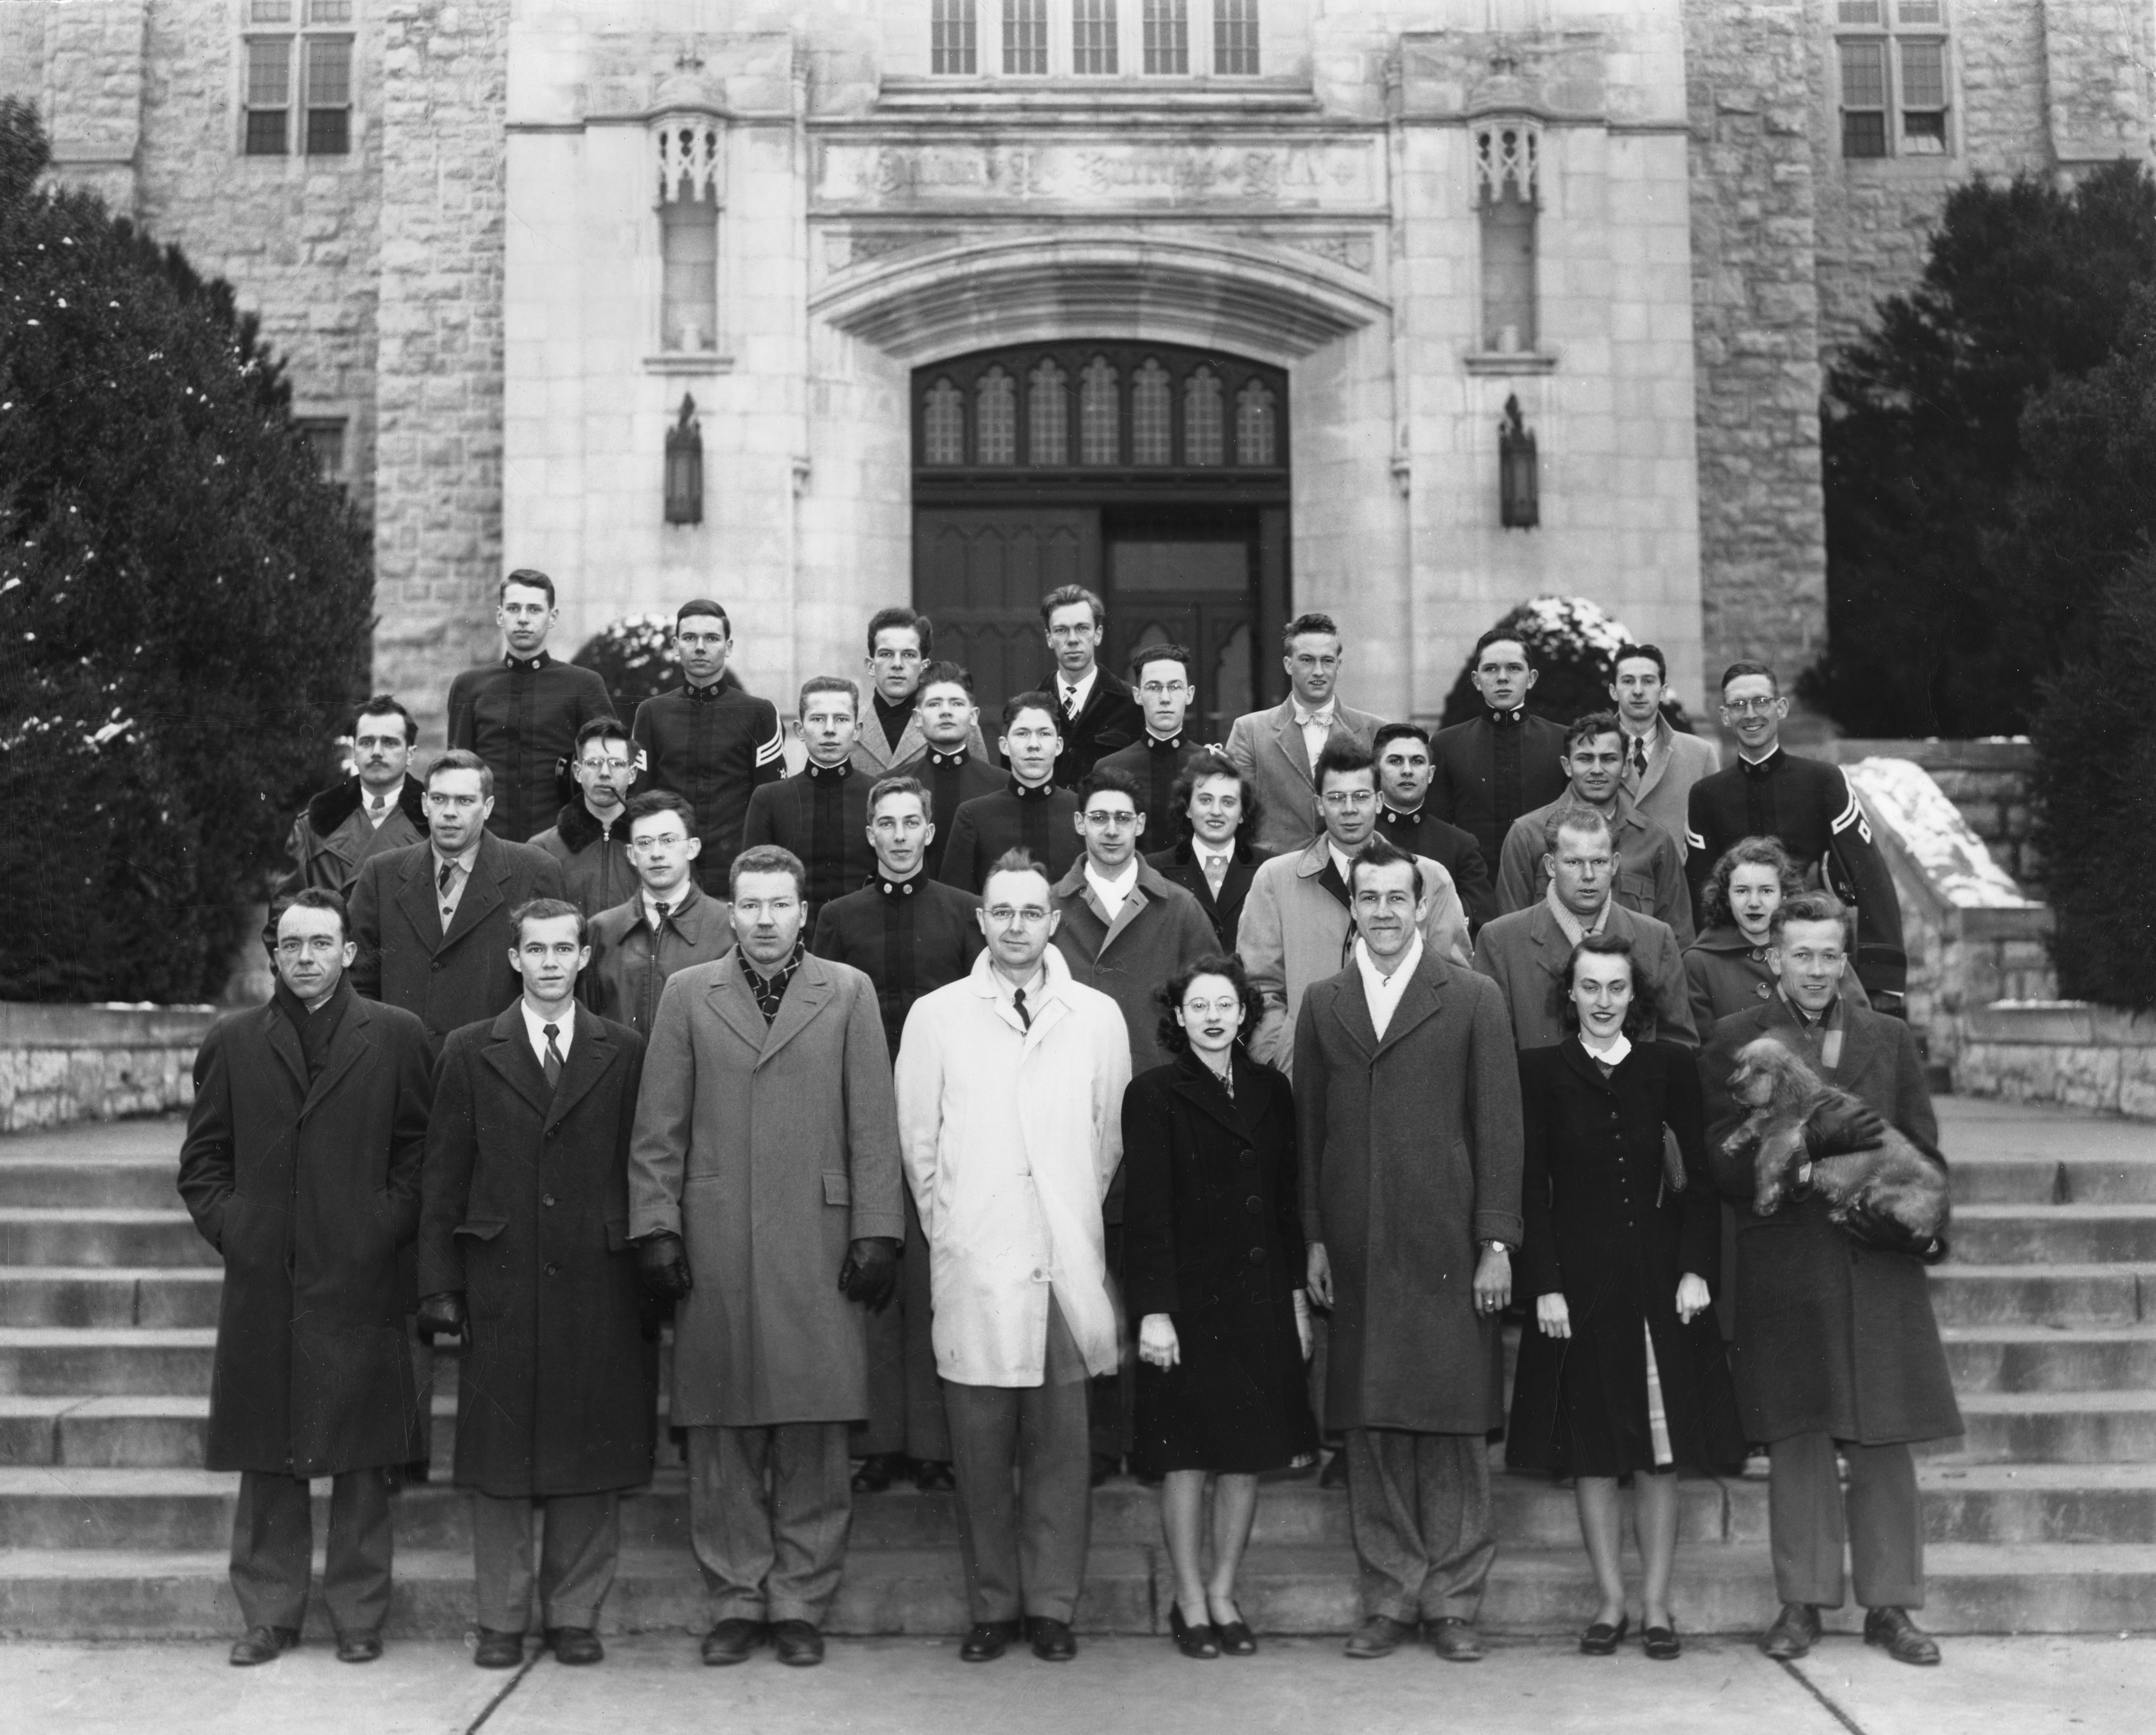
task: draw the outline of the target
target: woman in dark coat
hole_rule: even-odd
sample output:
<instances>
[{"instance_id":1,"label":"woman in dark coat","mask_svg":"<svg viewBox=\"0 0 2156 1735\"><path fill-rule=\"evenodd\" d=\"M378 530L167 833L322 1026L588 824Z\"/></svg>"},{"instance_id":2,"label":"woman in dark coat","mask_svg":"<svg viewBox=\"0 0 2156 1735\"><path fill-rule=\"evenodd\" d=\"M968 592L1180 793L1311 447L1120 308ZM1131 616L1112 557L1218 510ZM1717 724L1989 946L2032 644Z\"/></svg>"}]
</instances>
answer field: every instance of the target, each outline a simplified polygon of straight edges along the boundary
<instances>
[{"instance_id":1,"label":"woman in dark coat","mask_svg":"<svg viewBox=\"0 0 2156 1735\"><path fill-rule=\"evenodd\" d=\"M1163 988L1160 1040L1178 1059L1134 1077L1124 1097L1126 1281L1129 1312L1140 1322L1132 1468L1163 1478L1163 1527L1178 1582L1170 1627L1186 1656L1249 1655L1256 1648L1235 1599L1235 1579L1254 1521L1258 1474L1313 1460L1318 1443L1303 1370L1311 1347L1299 1206L1295 1109L1286 1080L1244 1051L1261 1006L1239 958L1214 953L1178 973ZM1204 1571L1204 1483L1217 1476L1211 1515L1214 1561L1209 1578Z\"/></svg>"},{"instance_id":2,"label":"woman in dark coat","mask_svg":"<svg viewBox=\"0 0 2156 1735\"><path fill-rule=\"evenodd\" d=\"M1600 1605L1580 1645L1589 1655L1609 1655L1627 1629L1620 1551L1619 1479L1634 1479L1647 1655L1666 1660L1679 1653L1668 1603L1678 1514L1676 1470L1741 1460L1743 1448L1721 1341L1707 1314L1718 1233L1717 1200L1704 1154L1702 1096L1691 1050L1669 1043L1630 1041L1655 1011L1641 997L1629 941L1593 935L1576 947L1566 968L1568 1039L1520 1055L1526 1137L1520 1290L1536 1299L1536 1325L1522 1334L1507 1452L1509 1464L1573 1476L1582 1533L1600 1593ZM1684 1162L1681 1187L1665 1162L1665 1125L1673 1131Z\"/></svg>"},{"instance_id":3,"label":"woman in dark coat","mask_svg":"<svg viewBox=\"0 0 2156 1735\"><path fill-rule=\"evenodd\" d=\"M1770 919L1780 902L1804 891L1804 876L1779 839L1763 835L1739 840L1719 858L1702 890L1699 918L1702 932L1683 957L1694 1026L1703 1047L1719 1019L1758 1006L1773 997L1777 976L1768 959ZM1868 1007L1869 998L1852 970L1845 973L1840 991L1845 999Z\"/></svg>"}]
</instances>

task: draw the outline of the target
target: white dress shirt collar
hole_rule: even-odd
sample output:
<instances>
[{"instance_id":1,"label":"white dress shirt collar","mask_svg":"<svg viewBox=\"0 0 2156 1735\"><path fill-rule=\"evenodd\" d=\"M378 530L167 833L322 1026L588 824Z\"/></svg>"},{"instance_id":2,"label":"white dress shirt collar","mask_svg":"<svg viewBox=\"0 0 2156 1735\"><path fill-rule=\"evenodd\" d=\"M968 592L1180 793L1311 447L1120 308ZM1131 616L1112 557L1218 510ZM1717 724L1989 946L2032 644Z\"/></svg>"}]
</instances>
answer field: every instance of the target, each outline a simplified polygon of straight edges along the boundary
<instances>
[{"instance_id":1,"label":"white dress shirt collar","mask_svg":"<svg viewBox=\"0 0 2156 1735\"><path fill-rule=\"evenodd\" d=\"M1112 880L1103 877L1089 855L1084 869L1084 879L1100 901L1110 923L1114 922L1135 889L1140 865L1135 854L1121 873Z\"/></svg>"},{"instance_id":2,"label":"white dress shirt collar","mask_svg":"<svg viewBox=\"0 0 2156 1735\"><path fill-rule=\"evenodd\" d=\"M1373 1025L1378 1038L1382 1039L1420 960L1424 942L1418 929L1406 951L1397 958L1389 974L1381 973L1363 938L1355 942L1354 956Z\"/></svg>"},{"instance_id":3,"label":"white dress shirt collar","mask_svg":"<svg viewBox=\"0 0 2156 1735\"><path fill-rule=\"evenodd\" d=\"M575 1010L573 1004L552 1019L542 1016L534 1009L527 999L520 998L519 1004L535 1056L544 1067L547 1042L543 1026L552 1021L557 1026L556 1045L565 1060L571 1048L575 1023Z\"/></svg>"}]
</instances>

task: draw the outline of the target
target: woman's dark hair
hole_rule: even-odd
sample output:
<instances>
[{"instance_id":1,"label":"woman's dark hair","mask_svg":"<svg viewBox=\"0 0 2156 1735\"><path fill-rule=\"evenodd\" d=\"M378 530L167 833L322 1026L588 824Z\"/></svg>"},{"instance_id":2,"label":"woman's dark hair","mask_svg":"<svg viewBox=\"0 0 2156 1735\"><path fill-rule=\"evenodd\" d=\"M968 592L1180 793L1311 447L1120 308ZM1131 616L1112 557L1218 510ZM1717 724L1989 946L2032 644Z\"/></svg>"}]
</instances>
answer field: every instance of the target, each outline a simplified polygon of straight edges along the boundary
<instances>
[{"instance_id":1,"label":"woman's dark hair","mask_svg":"<svg viewBox=\"0 0 2156 1735\"><path fill-rule=\"evenodd\" d=\"M1729 900L1729 886L1736 868L1745 865L1768 865L1778 870L1783 901L1799 896L1804 889L1803 876L1790 853L1776 837L1761 835L1743 839L1726 850L1715 864L1701 894L1702 930L1724 924L1734 926L1734 916Z\"/></svg>"},{"instance_id":2,"label":"woman's dark hair","mask_svg":"<svg viewBox=\"0 0 2156 1735\"><path fill-rule=\"evenodd\" d=\"M1552 993L1567 1034L1576 1034L1580 1027L1576 1007L1570 997L1577 962L1584 955L1613 956L1625 957L1630 973L1633 996L1621 1028L1626 1038L1636 1038L1649 1023L1662 1017L1662 1011L1652 985L1642 975L1630 937L1604 933L1589 935L1573 947Z\"/></svg>"},{"instance_id":3,"label":"woman's dark hair","mask_svg":"<svg viewBox=\"0 0 2156 1735\"><path fill-rule=\"evenodd\" d=\"M1242 800L1241 815L1234 840L1239 845L1248 844L1254 837L1264 811L1255 783L1221 753L1206 750L1195 754L1184 766L1173 782L1169 798L1171 831L1179 843L1194 835L1188 819L1188 803L1199 783L1211 777L1230 777L1239 783Z\"/></svg>"},{"instance_id":4,"label":"woman's dark hair","mask_svg":"<svg viewBox=\"0 0 2156 1735\"><path fill-rule=\"evenodd\" d=\"M1232 954L1209 952L1174 975L1157 992L1156 998L1163 1011L1157 1033L1159 1045L1168 1053L1180 1055L1190 1048L1187 1034L1175 1016L1193 980L1207 974L1221 976L1233 983L1241 1004L1243 1018L1235 1039L1238 1045L1246 1045L1256 1029L1265 1004L1259 991L1250 981L1240 958Z\"/></svg>"}]
</instances>

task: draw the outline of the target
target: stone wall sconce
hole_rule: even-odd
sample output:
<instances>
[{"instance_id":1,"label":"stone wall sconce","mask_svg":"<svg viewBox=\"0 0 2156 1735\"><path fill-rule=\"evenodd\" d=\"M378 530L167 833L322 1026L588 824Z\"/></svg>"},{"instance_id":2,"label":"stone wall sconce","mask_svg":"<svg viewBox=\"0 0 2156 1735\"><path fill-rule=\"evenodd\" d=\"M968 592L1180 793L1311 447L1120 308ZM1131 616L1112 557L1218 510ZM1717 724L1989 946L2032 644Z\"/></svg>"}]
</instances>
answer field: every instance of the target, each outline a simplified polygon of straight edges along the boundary
<instances>
[{"instance_id":1,"label":"stone wall sconce","mask_svg":"<svg viewBox=\"0 0 2156 1735\"><path fill-rule=\"evenodd\" d=\"M665 434L665 520L668 524L699 525L703 518L703 459L700 426L696 420L693 396L685 393L677 422Z\"/></svg>"},{"instance_id":2,"label":"stone wall sconce","mask_svg":"<svg viewBox=\"0 0 2156 1735\"><path fill-rule=\"evenodd\" d=\"M1500 486L1501 525L1506 528L1531 529L1537 526L1539 519L1537 445L1534 434L1525 427L1517 395L1508 396L1500 430Z\"/></svg>"}]
</instances>

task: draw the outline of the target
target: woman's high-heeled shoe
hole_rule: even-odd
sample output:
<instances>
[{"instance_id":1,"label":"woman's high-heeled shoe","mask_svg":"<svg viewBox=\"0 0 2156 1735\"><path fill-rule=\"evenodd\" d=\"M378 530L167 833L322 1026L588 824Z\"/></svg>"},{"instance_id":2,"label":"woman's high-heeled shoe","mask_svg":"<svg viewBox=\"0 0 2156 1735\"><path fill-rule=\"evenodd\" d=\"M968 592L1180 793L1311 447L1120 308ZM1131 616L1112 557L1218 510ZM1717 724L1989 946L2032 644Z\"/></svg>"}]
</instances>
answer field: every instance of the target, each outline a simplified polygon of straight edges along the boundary
<instances>
[{"instance_id":1,"label":"woman's high-heeled shoe","mask_svg":"<svg viewBox=\"0 0 2156 1735\"><path fill-rule=\"evenodd\" d=\"M1257 1647L1251 1630L1237 1609L1235 1619L1229 1621L1214 1620L1212 1625L1221 1654L1227 1656L1246 1657L1256 1654Z\"/></svg>"},{"instance_id":2,"label":"woman's high-heeled shoe","mask_svg":"<svg viewBox=\"0 0 2156 1735\"><path fill-rule=\"evenodd\" d=\"M1671 1620L1666 1625L1646 1625L1643 1632L1643 1649L1646 1656L1656 1661L1676 1661L1681 1654L1681 1646Z\"/></svg>"},{"instance_id":3,"label":"woman's high-heeled shoe","mask_svg":"<svg viewBox=\"0 0 2156 1735\"><path fill-rule=\"evenodd\" d=\"M1186 1657L1196 1660L1217 1659L1220 1654L1214 1628L1209 1622L1192 1625L1183 1617L1178 1603L1171 1603L1171 1635L1179 1651Z\"/></svg>"},{"instance_id":4,"label":"woman's high-heeled shoe","mask_svg":"<svg viewBox=\"0 0 2156 1735\"><path fill-rule=\"evenodd\" d=\"M1629 1630L1629 1615L1622 1615L1614 1625L1599 1621L1589 1625L1582 1635L1578 1647L1581 1654L1590 1655L1613 1655Z\"/></svg>"}]
</instances>

